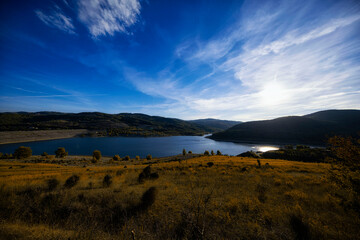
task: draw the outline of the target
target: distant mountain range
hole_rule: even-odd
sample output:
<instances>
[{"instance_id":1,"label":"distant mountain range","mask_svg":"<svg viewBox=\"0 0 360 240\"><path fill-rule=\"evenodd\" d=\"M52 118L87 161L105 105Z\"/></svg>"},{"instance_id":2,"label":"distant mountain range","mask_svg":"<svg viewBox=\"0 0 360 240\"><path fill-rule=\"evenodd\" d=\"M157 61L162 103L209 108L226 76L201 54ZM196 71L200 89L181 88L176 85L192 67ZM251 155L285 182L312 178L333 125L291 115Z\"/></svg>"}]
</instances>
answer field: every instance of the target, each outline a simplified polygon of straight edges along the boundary
<instances>
[{"instance_id":1,"label":"distant mountain range","mask_svg":"<svg viewBox=\"0 0 360 240\"><path fill-rule=\"evenodd\" d=\"M210 138L216 140L238 142L243 142L284 143L288 144L292 143L313 144L324 144L329 137L336 135L357 136L360 131L360 110L326 110L302 116L293 116L277 118L272 120L246 122L234 126L224 131L213 134Z\"/></svg>"},{"instance_id":2,"label":"distant mountain range","mask_svg":"<svg viewBox=\"0 0 360 240\"><path fill-rule=\"evenodd\" d=\"M121 114L109 114L97 112L71 113L49 112L37 112L35 113L21 112L15 113L0 113L0 131L33 130L86 129L96 131L98 135L116 136L129 135L152 136L187 135L202 135L207 133L211 133L224 130L240 122L237 122L213 119L208 119L188 121L172 118L168 118L156 116L151 116L143 114L119 113Z\"/></svg>"}]
</instances>

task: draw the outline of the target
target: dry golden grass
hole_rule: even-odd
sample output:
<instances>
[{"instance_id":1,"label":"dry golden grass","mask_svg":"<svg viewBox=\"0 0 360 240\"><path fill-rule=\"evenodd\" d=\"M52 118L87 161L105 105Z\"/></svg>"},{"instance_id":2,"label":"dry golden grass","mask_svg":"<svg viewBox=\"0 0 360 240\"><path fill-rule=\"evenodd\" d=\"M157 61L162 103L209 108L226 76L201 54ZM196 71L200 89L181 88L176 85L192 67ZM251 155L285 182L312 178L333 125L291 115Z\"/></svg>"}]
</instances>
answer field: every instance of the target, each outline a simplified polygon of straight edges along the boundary
<instances>
[{"instance_id":1,"label":"dry golden grass","mask_svg":"<svg viewBox=\"0 0 360 240\"><path fill-rule=\"evenodd\" d=\"M51 163L28 163L17 161L0 161L1 210L0 217L0 236L17 239L131 239L133 230L136 239L293 239L297 238L328 239L358 239L360 222L357 214L350 210L345 211L338 199L333 194L333 185L326 178L329 164L308 163L289 161L260 159L262 167L258 168L256 159L238 157L216 156L198 157L180 161L167 161L170 159L155 159L151 161L151 170L159 174L160 178L139 183L138 177L142 170L150 163L146 160L134 160L109 163L109 158L104 158L98 163L92 165L89 158L68 156L61 164ZM143 193L153 186L158 190L155 201L149 208L143 209ZM80 177L79 183L69 190L63 187L66 179L75 174ZM47 191L46 179L56 178L61 183L55 190ZM106 174L112 176L112 185L104 188L103 179ZM80 164L73 163L85 158ZM208 162L215 164L209 168Z\"/></svg>"}]
</instances>

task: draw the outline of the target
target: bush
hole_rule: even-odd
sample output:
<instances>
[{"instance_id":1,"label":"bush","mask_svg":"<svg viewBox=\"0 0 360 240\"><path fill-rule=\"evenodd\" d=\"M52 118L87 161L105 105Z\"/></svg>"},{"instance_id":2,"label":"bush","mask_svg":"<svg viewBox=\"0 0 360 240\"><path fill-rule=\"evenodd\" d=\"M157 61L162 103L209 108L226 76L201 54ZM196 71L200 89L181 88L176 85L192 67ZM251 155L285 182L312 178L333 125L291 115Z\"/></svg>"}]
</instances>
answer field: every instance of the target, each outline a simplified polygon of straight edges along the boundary
<instances>
[{"instance_id":1,"label":"bush","mask_svg":"<svg viewBox=\"0 0 360 240\"><path fill-rule=\"evenodd\" d=\"M150 161L151 159L152 161L152 155L148 154L146 158L146 159Z\"/></svg>"},{"instance_id":2,"label":"bush","mask_svg":"<svg viewBox=\"0 0 360 240\"><path fill-rule=\"evenodd\" d=\"M130 159L130 157L128 155L124 157L123 160L125 161L129 161Z\"/></svg>"},{"instance_id":3,"label":"bush","mask_svg":"<svg viewBox=\"0 0 360 240\"><path fill-rule=\"evenodd\" d=\"M142 210L146 210L155 202L157 193L157 189L154 187L150 187L142 196L141 201L141 205L140 205Z\"/></svg>"},{"instance_id":4,"label":"bush","mask_svg":"<svg viewBox=\"0 0 360 240\"><path fill-rule=\"evenodd\" d=\"M209 156L209 154L210 156L209 151L206 150L204 153L205 156Z\"/></svg>"},{"instance_id":5,"label":"bush","mask_svg":"<svg viewBox=\"0 0 360 240\"><path fill-rule=\"evenodd\" d=\"M189 154L192 154L192 151L188 151Z\"/></svg>"},{"instance_id":6,"label":"bush","mask_svg":"<svg viewBox=\"0 0 360 240\"><path fill-rule=\"evenodd\" d=\"M187 150L183 149L182 153L185 157L186 153L186 151Z\"/></svg>"},{"instance_id":7,"label":"bush","mask_svg":"<svg viewBox=\"0 0 360 240\"><path fill-rule=\"evenodd\" d=\"M138 179L139 183L143 183L146 179L158 179L159 177L158 173L153 173L151 172L151 168L152 167L148 166L143 169L143 170L139 175Z\"/></svg>"},{"instance_id":8,"label":"bush","mask_svg":"<svg viewBox=\"0 0 360 240\"><path fill-rule=\"evenodd\" d=\"M18 159L26 158L32 156L32 151L30 147L27 147L21 146L15 150L14 155L15 158Z\"/></svg>"},{"instance_id":9,"label":"bush","mask_svg":"<svg viewBox=\"0 0 360 240\"><path fill-rule=\"evenodd\" d=\"M94 160L99 161L100 160L102 156L101 157L101 152L98 150L94 150L93 153L93 159L96 159Z\"/></svg>"},{"instance_id":10,"label":"bush","mask_svg":"<svg viewBox=\"0 0 360 240\"><path fill-rule=\"evenodd\" d=\"M103 180L103 186L105 187L109 187L112 183L112 176L108 175L106 175Z\"/></svg>"},{"instance_id":11,"label":"bush","mask_svg":"<svg viewBox=\"0 0 360 240\"><path fill-rule=\"evenodd\" d=\"M217 154L215 155L222 155L222 153L218 150L217 149Z\"/></svg>"},{"instance_id":12,"label":"bush","mask_svg":"<svg viewBox=\"0 0 360 240\"><path fill-rule=\"evenodd\" d=\"M67 156L68 154L68 152L66 152L64 147L59 147L55 152L56 159L57 158L62 158Z\"/></svg>"},{"instance_id":13,"label":"bush","mask_svg":"<svg viewBox=\"0 0 360 240\"><path fill-rule=\"evenodd\" d=\"M70 177L66 180L66 181L64 185L65 188L69 188L69 189L73 187L77 184L79 180L79 176L75 175L74 175Z\"/></svg>"},{"instance_id":14,"label":"bush","mask_svg":"<svg viewBox=\"0 0 360 240\"><path fill-rule=\"evenodd\" d=\"M237 156L242 157L246 157L255 158L259 158L259 157L255 152L251 151L247 151L247 152L242 153Z\"/></svg>"},{"instance_id":15,"label":"bush","mask_svg":"<svg viewBox=\"0 0 360 240\"><path fill-rule=\"evenodd\" d=\"M137 161L140 161L140 157L138 156L135 157Z\"/></svg>"},{"instance_id":16,"label":"bush","mask_svg":"<svg viewBox=\"0 0 360 240\"><path fill-rule=\"evenodd\" d=\"M46 157L48 157L48 153L47 152L43 152L41 155L41 156Z\"/></svg>"},{"instance_id":17,"label":"bush","mask_svg":"<svg viewBox=\"0 0 360 240\"><path fill-rule=\"evenodd\" d=\"M121 159L119 155L115 155L115 157L114 155L112 159L115 161L120 161L120 159Z\"/></svg>"},{"instance_id":18,"label":"bush","mask_svg":"<svg viewBox=\"0 0 360 240\"><path fill-rule=\"evenodd\" d=\"M213 162L209 162L207 163L208 167L211 167L215 164Z\"/></svg>"},{"instance_id":19,"label":"bush","mask_svg":"<svg viewBox=\"0 0 360 240\"><path fill-rule=\"evenodd\" d=\"M55 178L50 178L52 179L48 179L47 182L48 191L52 191L56 189L59 184L59 181Z\"/></svg>"},{"instance_id":20,"label":"bush","mask_svg":"<svg viewBox=\"0 0 360 240\"><path fill-rule=\"evenodd\" d=\"M212 156L215 155L213 150L211 150L211 154Z\"/></svg>"}]
</instances>

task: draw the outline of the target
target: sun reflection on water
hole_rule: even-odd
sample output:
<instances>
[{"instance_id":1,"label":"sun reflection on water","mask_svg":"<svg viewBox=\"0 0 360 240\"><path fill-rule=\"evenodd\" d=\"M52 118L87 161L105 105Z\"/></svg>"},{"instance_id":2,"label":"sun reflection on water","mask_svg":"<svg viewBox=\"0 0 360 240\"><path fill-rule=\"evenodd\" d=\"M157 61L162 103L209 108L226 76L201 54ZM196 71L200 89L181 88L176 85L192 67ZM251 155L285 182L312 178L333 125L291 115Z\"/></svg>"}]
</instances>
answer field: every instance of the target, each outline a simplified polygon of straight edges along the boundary
<instances>
[{"instance_id":1,"label":"sun reflection on water","mask_svg":"<svg viewBox=\"0 0 360 240\"><path fill-rule=\"evenodd\" d=\"M264 152L272 150L278 150L279 148L278 147L268 146L259 146L261 147L257 147L257 151Z\"/></svg>"}]
</instances>

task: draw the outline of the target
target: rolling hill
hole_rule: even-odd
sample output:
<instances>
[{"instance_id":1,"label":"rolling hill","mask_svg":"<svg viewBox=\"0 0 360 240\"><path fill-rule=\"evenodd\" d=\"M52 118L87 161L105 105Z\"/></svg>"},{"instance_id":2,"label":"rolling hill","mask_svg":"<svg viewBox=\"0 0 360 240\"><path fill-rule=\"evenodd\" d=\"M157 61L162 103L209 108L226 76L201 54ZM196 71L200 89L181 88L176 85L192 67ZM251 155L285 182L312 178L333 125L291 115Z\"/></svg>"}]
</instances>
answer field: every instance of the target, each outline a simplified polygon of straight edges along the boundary
<instances>
[{"instance_id":1,"label":"rolling hill","mask_svg":"<svg viewBox=\"0 0 360 240\"><path fill-rule=\"evenodd\" d=\"M292 143L315 144L323 144L326 142L327 138L336 135L347 135L356 136L359 131L360 133L360 110L328 110L301 116L293 116L277 118L272 120L246 122L241 124L236 125L222 132L213 134L210 138L215 140L239 142L252 142L275 143Z\"/></svg>"},{"instance_id":2,"label":"rolling hill","mask_svg":"<svg viewBox=\"0 0 360 240\"><path fill-rule=\"evenodd\" d=\"M50 112L39 112L33 113L20 112L16 113L0 113L0 131L54 130L67 129L86 129L96 131L100 131L100 135L116 136L125 135L158 136L181 135L201 135L226 129L223 127L219 128L203 122L198 122L186 121L178 119L155 116L151 116L137 113L133 114L129 113L111 114L96 112L70 113ZM224 121L214 119L212 122L217 122L219 126Z\"/></svg>"},{"instance_id":3,"label":"rolling hill","mask_svg":"<svg viewBox=\"0 0 360 240\"><path fill-rule=\"evenodd\" d=\"M208 128L210 132L214 132L223 131L229 128L241 123L240 121L236 121L222 120L209 118L207 119L190 120L189 122L194 123L202 127Z\"/></svg>"}]
</instances>

